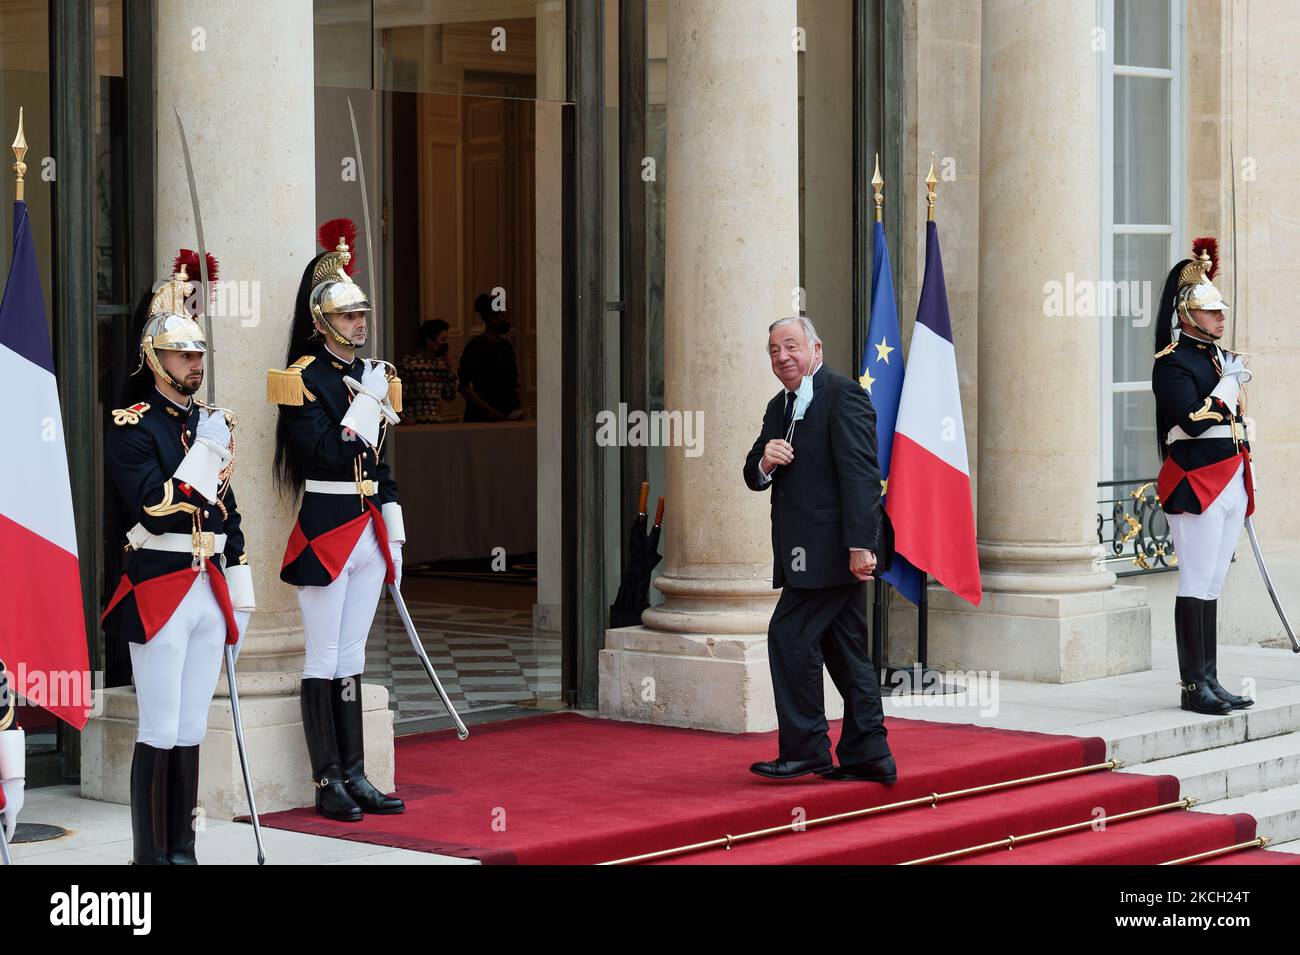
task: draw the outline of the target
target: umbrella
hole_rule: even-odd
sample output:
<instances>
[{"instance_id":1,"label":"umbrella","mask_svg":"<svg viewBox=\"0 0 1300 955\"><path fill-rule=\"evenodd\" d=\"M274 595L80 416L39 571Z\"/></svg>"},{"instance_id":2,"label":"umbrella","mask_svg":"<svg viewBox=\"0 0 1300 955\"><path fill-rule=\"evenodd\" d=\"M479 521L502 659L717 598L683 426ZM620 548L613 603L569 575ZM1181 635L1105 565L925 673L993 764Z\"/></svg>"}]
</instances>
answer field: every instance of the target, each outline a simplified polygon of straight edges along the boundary
<instances>
[{"instance_id":1,"label":"umbrella","mask_svg":"<svg viewBox=\"0 0 1300 955\"><path fill-rule=\"evenodd\" d=\"M648 591L653 570L662 558L658 551L664 505L663 496L659 498L654 523L650 532L646 533L649 483L642 481L638 511L630 530L627 562L614 603L610 607L610 628L640 625L641 613L649 606Z\"/></svg>"}]
</instances>

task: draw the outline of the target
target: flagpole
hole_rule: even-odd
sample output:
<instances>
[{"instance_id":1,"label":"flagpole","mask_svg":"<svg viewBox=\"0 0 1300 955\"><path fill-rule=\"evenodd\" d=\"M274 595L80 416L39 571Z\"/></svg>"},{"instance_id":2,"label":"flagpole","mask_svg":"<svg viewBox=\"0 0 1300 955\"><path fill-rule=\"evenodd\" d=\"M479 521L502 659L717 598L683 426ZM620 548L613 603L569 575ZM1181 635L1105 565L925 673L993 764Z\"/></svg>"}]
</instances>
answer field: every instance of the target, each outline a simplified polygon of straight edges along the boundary
<instances>
[{"instance_id":1,"label":"flagpole","mask_svg":"<svg viewBox=\"0 0 1300 955\"><path fill-rule=\"evenodd\" d=\"M16 192L15 197L16 201L24 201L24 179L27 166L24 160L27 149L27 144L24 133L23 108L20 106L17 134L12 146L16 161L12 167L16 174Z\"/></svg>"},{"instance_id":2,"label":"flagpole","mask_svg":"<svg viewBox=\"0 0 1300 955\"><path fill-rule=\"evenodd\" d=\"M890 585L879 576L874 576L872 584L872 616L871 623L872 641L871 654L874 668L878 679L883 683L885 679L884 640L888 616L885 598L885 588ZM875 204L875 223L883 223L883 189L884 181L880 171L879 153L875 153L875 169L871 182L874 191L873 196Z\"/></svg>"}]
</instances>

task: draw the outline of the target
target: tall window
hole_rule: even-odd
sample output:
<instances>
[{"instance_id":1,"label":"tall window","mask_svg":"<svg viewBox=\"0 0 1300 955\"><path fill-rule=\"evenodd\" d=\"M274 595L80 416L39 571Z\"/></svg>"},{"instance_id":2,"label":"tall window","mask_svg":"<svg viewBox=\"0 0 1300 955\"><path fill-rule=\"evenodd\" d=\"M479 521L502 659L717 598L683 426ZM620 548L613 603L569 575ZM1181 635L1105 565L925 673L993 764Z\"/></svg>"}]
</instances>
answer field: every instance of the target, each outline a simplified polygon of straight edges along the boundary
<instances>
[{"instance_id":1,"label":"tall window","mask_svg":"<svg viewBox=\"0 0 1300 955\"><path fill-rule=\"evenodd\" d=\"M1156 299L1169 267L1185 253L1183 136L1184 4L1181 0L1102 0L1100 6L1107 40L1101 88L1102 176L1101 279L1115 283L1114 309L1103 315L1101 327L1101 428L1099 481L1126 481L1155 477L1158 466L1154 428L1154 402L1150 388Z\"/></svg>"}]
</instances>

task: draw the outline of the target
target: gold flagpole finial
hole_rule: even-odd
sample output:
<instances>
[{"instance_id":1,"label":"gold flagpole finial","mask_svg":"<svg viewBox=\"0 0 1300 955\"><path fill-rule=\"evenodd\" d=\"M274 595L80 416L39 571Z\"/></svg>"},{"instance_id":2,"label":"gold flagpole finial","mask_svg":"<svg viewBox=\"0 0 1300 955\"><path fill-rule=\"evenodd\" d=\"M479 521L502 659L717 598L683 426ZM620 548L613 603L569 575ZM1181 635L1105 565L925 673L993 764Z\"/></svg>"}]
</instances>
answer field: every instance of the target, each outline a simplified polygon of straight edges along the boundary
<instances>
[{"instance_id":1,"label":"gold flagpole finial","mask_svg":"<svg viewBox=\"0 0 1300 955\"><path fill-rule=\"evenodd\" d=\"M12 146L16 161L12 167L16 174L16 200L20 201L24 200L24 178L27 167L24 158L27 151L27 144L24 133L23 114L23 107L20 108L17 134Z\"/></svg>"},{"instance_id":2,"label":"gold flagpole finial","mask_svg":"<svg viewBox=\"0 0 1300 955\"><path fill-rule=\"evenodd\" d=\"M934 217L936 198L935 187L938 181L935 175L934 166L935 155L932 153L929 171L925 181L927 189L927 221L934 221Z\"/></svg>"},{"instance_id":3,"label":"gold flagpole finial","mask_svg":"<svg viewBox=\"0 0 1300 955\"><path fill-rule=\"evenodd\" d=\"M874 198L875 204L876 222L882 222L883 189L884 181L881 175L879 160L879 153L875 154L875 170L871 183L874 189Z\"/></svg>"}]
</instances>

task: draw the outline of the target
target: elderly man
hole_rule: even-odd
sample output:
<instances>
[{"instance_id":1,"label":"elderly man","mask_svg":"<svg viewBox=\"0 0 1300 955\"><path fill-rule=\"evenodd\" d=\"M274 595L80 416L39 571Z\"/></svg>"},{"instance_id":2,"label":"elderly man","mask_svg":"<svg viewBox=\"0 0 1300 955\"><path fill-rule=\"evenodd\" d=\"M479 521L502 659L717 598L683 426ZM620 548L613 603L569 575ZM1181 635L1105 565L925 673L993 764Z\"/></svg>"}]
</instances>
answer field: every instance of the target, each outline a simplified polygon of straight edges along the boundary
<instances>
[{"instance_id":1,"label":"elderly man","mask_svg":"<svg viewBox=\"0 0 1300 955\"><path fill-rule=\"evenodd\" d=\"M866 582L877 571L882 522L880 474L876 455L875 412L865 391L854 381L822 366L822 344L811 322L803 316L778 320L769 329L768 348L772 369L784 388L767 405L761 433L748 454L743 473L747 485L756 492L772 488L773 587L783 589L768 628L768 650L779 725L779 758L750 766L754 774L784 780L814 772L826 779L895 782L896 768L886 740L879 686L867 651ZM844 700L844 721L837 750L840 766L832 764L823 695L823 661Z\"/></svg>"}]
</instances>

